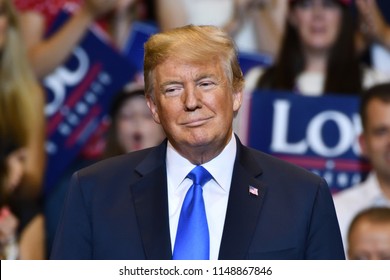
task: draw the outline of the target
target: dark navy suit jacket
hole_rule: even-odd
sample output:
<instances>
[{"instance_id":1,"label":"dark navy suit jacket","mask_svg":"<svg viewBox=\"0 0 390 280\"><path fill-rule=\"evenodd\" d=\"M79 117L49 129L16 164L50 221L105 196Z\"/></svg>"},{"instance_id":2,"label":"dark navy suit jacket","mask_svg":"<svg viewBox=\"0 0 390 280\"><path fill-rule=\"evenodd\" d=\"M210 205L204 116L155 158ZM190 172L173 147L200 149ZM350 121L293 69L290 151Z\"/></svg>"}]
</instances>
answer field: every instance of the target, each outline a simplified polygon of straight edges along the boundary
<instances>
[{"instance_id":1,"label":"dark navy suit jacket","mask_svg":"<svg viewBox=\"0 0 390 280\"><path fill-rule=\"evenodd\" d=\"M74 174L64 207L51 254L52 259L172 259L168 211L166 167L166 140L160 146L105 160ZM243 146L237 138L237 154L234 167L222 240L220 246L219 259L344 259L344 252L332 198L327 185L323 179L307 171L260 152ZM258 195L249 192L249 185L258 189Z\"/></svg>"}]
</instances>

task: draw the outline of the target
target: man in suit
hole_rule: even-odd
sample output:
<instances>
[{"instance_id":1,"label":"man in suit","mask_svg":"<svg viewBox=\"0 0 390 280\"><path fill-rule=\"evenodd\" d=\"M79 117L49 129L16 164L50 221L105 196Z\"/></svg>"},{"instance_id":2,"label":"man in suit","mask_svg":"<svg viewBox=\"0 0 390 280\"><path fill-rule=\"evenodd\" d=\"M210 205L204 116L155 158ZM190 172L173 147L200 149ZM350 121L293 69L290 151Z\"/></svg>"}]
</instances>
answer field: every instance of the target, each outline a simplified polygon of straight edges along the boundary
<instances>
[{"instance_id":1,"label":"man in suit","mask_svg":"<svg viewBox=\"0 0 390 280\"><path fill-rule=\"evenodd\" d=\"M233 133L232 124L233 118L240 108L244 81L232 39L219 29L211 26L186 26L152 36L145 45L145 59L144 68L146 97L154 119L163 126L167 139L159 146L106 160L76 173L73 177L51 255L53 259L272 259L345 259L338 223L329 189L324 180L307 171L242 145Z\"/></svg>"}]
</instances>

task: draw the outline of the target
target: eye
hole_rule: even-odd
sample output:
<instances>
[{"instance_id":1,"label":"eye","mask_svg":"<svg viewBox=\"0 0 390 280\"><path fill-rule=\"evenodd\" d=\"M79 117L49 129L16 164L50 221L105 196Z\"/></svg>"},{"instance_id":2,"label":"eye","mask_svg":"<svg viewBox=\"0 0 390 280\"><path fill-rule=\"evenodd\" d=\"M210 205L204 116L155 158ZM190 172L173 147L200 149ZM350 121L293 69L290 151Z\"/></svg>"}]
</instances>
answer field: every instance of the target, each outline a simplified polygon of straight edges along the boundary
<instances>
[{"instance_id":1,"label":"eye","mask_svg":"<svg viewBox=\"0 0 390 280\"><path fill-rule=\"evenodd\" d=\"M373 130L373 135L378 136L385 136L389 134L390 132L390 130L388 128L384 127L379 127Z\"/></svg>"},{"instance_id":2,"label":"eye","mask_svg":"<svg viewBox=\"0 0 390 280\"><path fill-rule=\"evenodd\" d=\"M214 88L213 87L217 84L214 81L210 80L203 80L201 81L200 81L198 85L200 86L198 87L200 87L207 90L208 89Z\"/></svg>"},{"instance_id":3,"label":"eye","mask_svg":"<svg viewBox=\"0 0 390 280\"><path fill-rule=\"evenodd\" d=\"M181 85L170 85L172 86L168 86L163 89L164 96L165 95L170 96L174 96L180 94L183 88Z\"/></svg>"}]
</instances>

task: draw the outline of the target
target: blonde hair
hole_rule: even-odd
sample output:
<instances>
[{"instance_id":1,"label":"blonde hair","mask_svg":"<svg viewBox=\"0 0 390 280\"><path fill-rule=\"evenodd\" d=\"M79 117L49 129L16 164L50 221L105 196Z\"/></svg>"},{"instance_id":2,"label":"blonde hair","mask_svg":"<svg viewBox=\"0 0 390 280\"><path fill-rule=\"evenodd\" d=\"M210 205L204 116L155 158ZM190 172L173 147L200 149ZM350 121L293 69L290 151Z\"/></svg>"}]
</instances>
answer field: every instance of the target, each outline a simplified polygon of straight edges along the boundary
<instances>
[{"instance_id":1,"label":"blonde hair","mask_svg":"<svg viewBox=\"0 0 390 280\"><path fill-rule=\"evenodd\" d=\"M244 78L238 60L236 47L232 38L219 28L212 26L202 26L188 25L153 35L145 44L144 70L145 94L153 96L153 77L156 66L162 63L168 58L173 57L189 62L196 63L207 61L217 58L222 64L233 91L241 91L244 85Z\"/></svg>"},{"instance_id":2,"label":"blonde hair","mask_svg":"<svg viewBox=\"0 0 390 280\"><path fill-rule=\"evenodd\" d=\"M7 134L6 138L18 137L18 144L26 146L30 145L37 149L36 143L39 142L39 150L42 146L41 156L44 157L44 98L42 90L35 77L28 60L25 45L22 40L19 25L18 18L10 0L3 0L4 15L7 19L8 25L6 29L4 43L0 51L0 108L2 111L1 118ZM43 169L38 176L35 174L26 174L26 176L32 175L33 185L40 184L43 174ZM37 163L36 171L41 166ZM34 151L35 155L40 152Z\"/></svg>"}]
</instances>

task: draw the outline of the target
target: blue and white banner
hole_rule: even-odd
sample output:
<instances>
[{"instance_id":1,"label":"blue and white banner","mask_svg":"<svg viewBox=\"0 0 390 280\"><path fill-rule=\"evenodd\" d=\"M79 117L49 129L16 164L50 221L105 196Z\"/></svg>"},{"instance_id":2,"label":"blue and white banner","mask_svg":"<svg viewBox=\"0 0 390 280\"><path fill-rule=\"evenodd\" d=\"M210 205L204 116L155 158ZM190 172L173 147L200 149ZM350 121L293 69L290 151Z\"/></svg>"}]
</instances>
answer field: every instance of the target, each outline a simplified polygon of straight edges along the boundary
<instances>
[{"instance_id":1,"label":"blue and white banner","mask_svg":"<svg viewBox=\"0 0 390 280\"><path fill-rule=\"evenodd\" d=\"M358 112L359 101L358 97L340 96L306 97L290 93L258 91L253 93L250 110L248 141L249 146L260 150L308 169L325 178L334 193L361 181L370 169L368 163L362 159L360 148L358 144L358 136L362 131L360 119Z\"/></svg>"},{"instance_id":2,"label":"blue and white banner","mask_svg":"<svg viewBox=\"0 0 390 280\"><path fill-rule=\"evenodd\" d=\"M252 68L257 67L264 67L262 68L268 67L273 64L273 60L271 56L267 54L259 53L239 52L238 55L240 67L244 75Z\"/></svg>"},{"instance_id":3,"label":"blue and white banner","mask_svg":"<svg viewBox=\"0 0 390 280\"><path fill-rule=\"evenodd\" d=\"M106 113L112 98L126 83L132 79L136 71L135 67L130 64L128 60L111 46L108 40L104 39L97 29L91 28L66 62L43 80L47 101L45 112L47 119L47 145L48 161L45 182L45 191L55 184L59 177L77 155L91 135L98 127ZM57 31L70 15L63 12L58 17L51 32Z\"/></svg>"},{"instance_id":4,"label":"blue and white banner","mask_svg":"<svg viewBox=\"0 0 390 280\"><path fill-rule=\"evenodd\" d=\"M143 73L144 57L144 43L148 40L150 36L158 32L160 30L154 25L137 21L132 24L131 32L130 33L129 38L124 48L124 55L127 57L131 64L135 66L138 72Z\"/></svg>"}]
</instances>

